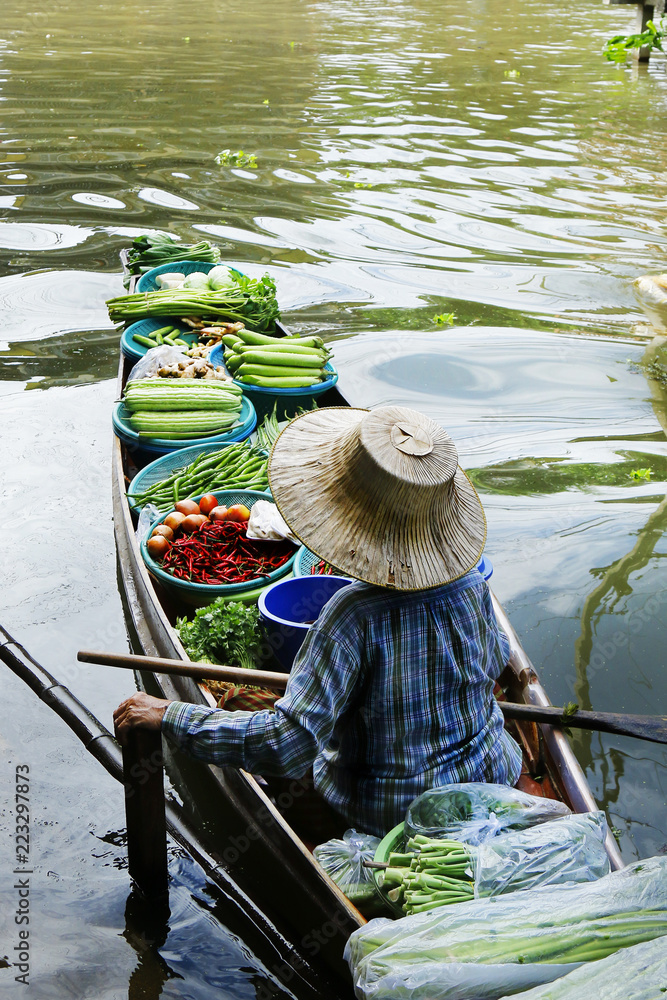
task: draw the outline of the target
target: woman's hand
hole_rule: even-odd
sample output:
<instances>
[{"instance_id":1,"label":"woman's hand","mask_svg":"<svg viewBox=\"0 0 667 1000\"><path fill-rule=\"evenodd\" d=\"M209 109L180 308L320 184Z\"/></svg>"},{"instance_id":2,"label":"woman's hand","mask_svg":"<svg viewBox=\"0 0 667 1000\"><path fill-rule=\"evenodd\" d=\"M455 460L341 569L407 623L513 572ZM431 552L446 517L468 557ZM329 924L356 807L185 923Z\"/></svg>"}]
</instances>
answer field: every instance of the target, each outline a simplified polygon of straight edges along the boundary
<instances>
[{"instance_id":1,"label":"woman's hand","mask_svg":"<svg viewBox=\"0 0 667 1000\"><path fill-rule=\"evenodd\" d=\"M136 727L152 730L160 730L163 717L167 706L171 703L167 700L159 699L142 692L138 692L120 704L113 714L113 718L116 735L122 747L126 744L126 737L129 730Z\"/></svg>"}]
</instances>

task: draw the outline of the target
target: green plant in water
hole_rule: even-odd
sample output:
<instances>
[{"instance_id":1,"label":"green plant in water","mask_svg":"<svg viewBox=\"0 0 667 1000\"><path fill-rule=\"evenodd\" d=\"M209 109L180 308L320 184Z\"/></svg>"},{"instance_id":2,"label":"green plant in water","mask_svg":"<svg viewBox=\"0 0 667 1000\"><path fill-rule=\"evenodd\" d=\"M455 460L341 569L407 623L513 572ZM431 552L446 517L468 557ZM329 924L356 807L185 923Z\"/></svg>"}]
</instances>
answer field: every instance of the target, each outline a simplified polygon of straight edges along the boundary
<instances>
[{"instance_id":1,"label":"green plant in water","mask_svg":"<svg viewBox=\"0 0 667 1000\"><path fill-rule=\"evenodd\" d=\"M626 62L628 53L632 49L648 48L652 51L658 49L664 56L663 41L667 32L662 18L658 27L652 20L647 20L646 30L640 33L629 35L621 35L615 36L607 41L603 50L606 60L621 64Z\"/></svg>"},{"instance_id":2,"label":"green plant in water","mask_svg":"<svg viewBox=\"0 0 667 1000\"><path fill-rule=\"evenodd\" d=\"M224 166L248 167L255 170L258 166L255 154L248 154L241 150L234 152L228 149L219 152L215 158L216 164Z\"/></svg>"},{"instance_id":3,"label":"green plant in water","mask_svg":"<svg viewBox=\"0 0 667 1000\"><path fill-rule=\"evenodd\" d=\"M438 326L450 326L454 324L455 318L455 313L444 313L432 316L432 321Z\"/></svg>"},{"instance_id":4,"label":"green plant in water","mask_svg":"<svg viewBox=\"0 0 667 1000\"><path fill-rule=\"evenodd\" d=\"M637 481L642 480L649 481L653 472L652 468L644 468L640 469L636 469L632 470L631 475L633 480Z\"/></svg>"}]
</instances>

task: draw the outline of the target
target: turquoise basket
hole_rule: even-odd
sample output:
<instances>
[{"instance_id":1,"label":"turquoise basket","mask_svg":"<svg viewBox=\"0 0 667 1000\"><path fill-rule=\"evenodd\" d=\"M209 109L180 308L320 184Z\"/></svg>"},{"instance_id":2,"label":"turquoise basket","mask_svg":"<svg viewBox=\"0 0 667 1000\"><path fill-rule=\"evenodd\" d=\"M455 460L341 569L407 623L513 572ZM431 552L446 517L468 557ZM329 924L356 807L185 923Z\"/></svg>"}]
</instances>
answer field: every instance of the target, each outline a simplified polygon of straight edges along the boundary
<instances>
[{"instance_id":1,"label":"turquoise basket","mask_svg":"<svg viewBox=\"0 0 667 1000\"><path fill-rule=\"evenodd\" d=\"M211 455L222 450L235 442L228 441L224 443L202 444L176 450L156 459L146 466L135 476L127 490L128 501L132 509L139 510L139 505L133 500L136 496L157 483L167 478L173 473L188 466L201 455Z\"/></svg>"},{"instance_id":2,"label":"turquoise basket","mask_svg":"<svg viewBox=\"0 0 667 1000\"><path fill-rule=\"evenodd\" d=\"M157 291L158 287L155 280L158 275L165 273L181 273L185 275L197 272L207 273L215 266L226 266L237 274L244 273L224 262L213 263L201 261L179 261L160 265L144 273L137 282L136 291L140 292Z\"/></svg>"},{"instance_id":3,"label":"turquoise basket","mask_svg":"<svg viewBox=\"0 0 667 1000\"><path fill-rule=\"evenodd\" d=\"M266 576L242 583L221 585L208 585L178 579L164 570L149 554L144 540L141 544L141 554L149 573L161 583L163 587L187 604L196 607L206 606L218 597L242 600L244 595L267 586L275 581L287 576L291 571L297 550L283 565ZM258 500L267 500L267 495L261 492L237 490L239 491L212 491L221 505L230 506L237 504L243 504L251 509ZM152 529L168 516L168 511L152 524Z\"/></svg>"},{"instance_id":4,"label":"turquoise basket","mask_svg":"<svg viewBox=\"0 0 667 1000\"><path fill-rule=\"evenodd\" d=\"M137 342L133 338L135 334L146 336L153 331L170 325L179 327L179 336L191 346L197 345L199 338L198 334L193 332L191 328L181 324L179 320L166 317L149 317L132 324L124 330L121 336L120 345L122 353L131 360L138 360L146 354L149 348Z\"/></svg>"},{"instance_id":5,"label":"turquoise basket","mask_svg":"<svg viewBox=\"0 0 667 1000\"><path fill-rule=\"evenodd\" d=\"M244 397L237 425L224 433L204 438L195 438L178 441L156 438L140 438L138 433L132 428L129 422L130 413L123 402L116 403L112 415L114 432L123 441L137 463L143 466L160 456L181 450L185 448L206 445L221 445L242 440L250 436L256 425L257 419L252 402Z\"/></svg>"},{"instance_id":6,"label":"turquoise basket","mask_svg":"<svg viewBox=\"0 0 667 1000\"><path fill-rule=\"evenodd\" d=\"M311 575L316 564L320 562L320 557L316 555L304 546L298 551L293 568L293 575L294 577ZM477 568L486 581L489 579L493 572L493 567L490 560L485 556L483 556L477 565ZM338 569L333 569L332 572L339 576L344 575Z\"/></svg>"},{"instance_id":7,"label":"turquoise basket","mask_svg":"<svg viewBox=\"0 0 667 1000\"><path fill-rule=\"evenodd\" d=\"M324 369L329 376L326 380L306 387L277 389L254 386L235 380L235 384L242 387L244 394L252 400L259 420L272 412L275 404L277 421L292 419L300 408L310 409L316 398L335 386L339 375L331 364L327 363ZM214 366L224 366L224 347L217 345L212 349L209 359Z\"/></svg>"}]
</instances>

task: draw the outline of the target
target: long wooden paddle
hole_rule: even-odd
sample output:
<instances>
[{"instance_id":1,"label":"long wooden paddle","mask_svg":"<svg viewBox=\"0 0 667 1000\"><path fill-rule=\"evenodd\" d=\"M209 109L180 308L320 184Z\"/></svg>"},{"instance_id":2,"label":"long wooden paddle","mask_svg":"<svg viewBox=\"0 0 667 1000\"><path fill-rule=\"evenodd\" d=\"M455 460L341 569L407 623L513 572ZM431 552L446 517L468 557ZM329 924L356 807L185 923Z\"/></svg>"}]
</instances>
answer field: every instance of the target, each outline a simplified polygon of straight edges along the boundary
<instances>
[{"instance_id":1,"label":"long wooden paddle","mask_svg":"<svg viewBox=\"0 0 667 1000\"><path fill-rule=\"evenodd\" d=\"M553 706L540 706L499 701L499 705L506 718L527 720L568 728L579 728L612 733L658 743L667 743L667 716L650 716L577 710L572 712ZM77 658L81 661L134 670L143 670L266 687L283 692L289 678L288 674L275 672L179 661L156 657L84 651L79 651Z\"/></svg>"}]
</instances>

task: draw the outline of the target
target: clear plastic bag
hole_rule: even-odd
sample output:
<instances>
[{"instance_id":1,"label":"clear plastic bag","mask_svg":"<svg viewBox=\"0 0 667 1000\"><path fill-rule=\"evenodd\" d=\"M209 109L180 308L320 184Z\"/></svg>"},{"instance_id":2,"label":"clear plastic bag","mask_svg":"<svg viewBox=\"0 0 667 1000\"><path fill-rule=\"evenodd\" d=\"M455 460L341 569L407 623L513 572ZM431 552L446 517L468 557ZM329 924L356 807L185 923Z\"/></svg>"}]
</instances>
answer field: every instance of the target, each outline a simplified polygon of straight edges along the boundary
<instances>
[{"instance_id":1,"label":"clear plastic bag","mask_svg":"<svg viewBox=\"0 0 667 1000\"><path fill-rule=\"evenodd\" d=\"M332 839L314 848L313 854L316 860L354 905L360 908L376 900L376 889L371 869L364 868L363 860L371 861L380 842L379 838L350 829L345 832L342 839Z\"/></svg>"},{"instance_id":2,"label":"clear plastic bag","mask_svg":"<svg viewBox=\"0 0 667 1000\"><path fill-rule=\"evenodd\" d=\"M157 374L158 370L163 367L181 362L189 364L192 360L177 347L173 347L165 344L147 350L132 368L128 377L128 381L152 377Z\"/></svg>"},{"instance_id":3,"label":"clear plastic bag","mask_svg":"<svg viewBox=\"0 0 667 1000\"><path fill-rule=\"evenodd\" d=\"M625 948L591 965L587 964L551 983L515 995L520 1000L596 1000L602 998L609 1000L652 1000L667 992L667 938L662 937ZM510 1000L506 996L501 1000Z\"/></svg>"},{"instance_id":4,"label":"clear plastic bag","mask_svg":"<svg viewBox=\"0 0 667 1000\"><path fill-rule=\"evenodd\" d=\"M479 844L509 830L523 829L570 813L568 807L560 801L530 795L512 787L487 783L462 783L445 785L427 790L412 802L408 808L405 824L406 836L421 834L430 837L449 837L470 844Z\"/></svg>"},{"instance_id":5,"label":"clear plastic bag","mask_svg":"<svg viewBox=\"0 0 667 1000\"><path fill-rule=\"evenodd\" d=\"M604 845L607 829L606 817L602 811L568 815L527 829L498 836L477 847L474 854L475 897L487 897L550 885L589 882L609 874L610 864Z\"/></svg>"},{"instance_id":6,"label":"clear plastic bag","mask_svg":"<svg viewBox=\"0 0 667 1000\"><path fill-rule=\"evenodd\" d=\"M667 935L667 857L656 857L635 863L590 883L540 888L446 907L395 920L376 918L352 934L344 952L353 974L356 997L364 1000L494 1000L553 981L583 964L595 962L627 946Z\"/></svg>"},{"instance_id":7,"label":"clear plastic bag","mask_svg":"<svg viewBox=\"0 0 667 1000\"><path fill-rule=\"evenodd\" d=\"M147 504L141 509L135 534L137 541L140 544L147 539L154 523L160 516L160 510L153 504Z\"/></svg>"}]
</instances>

